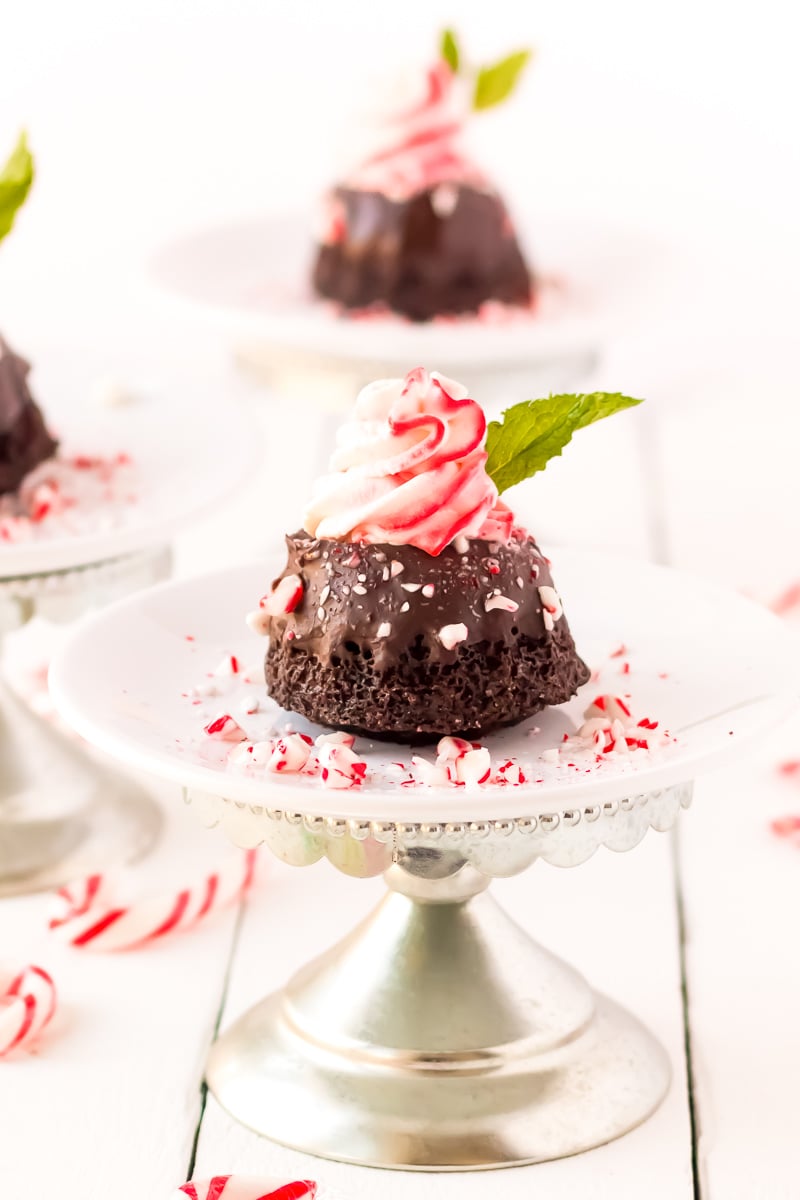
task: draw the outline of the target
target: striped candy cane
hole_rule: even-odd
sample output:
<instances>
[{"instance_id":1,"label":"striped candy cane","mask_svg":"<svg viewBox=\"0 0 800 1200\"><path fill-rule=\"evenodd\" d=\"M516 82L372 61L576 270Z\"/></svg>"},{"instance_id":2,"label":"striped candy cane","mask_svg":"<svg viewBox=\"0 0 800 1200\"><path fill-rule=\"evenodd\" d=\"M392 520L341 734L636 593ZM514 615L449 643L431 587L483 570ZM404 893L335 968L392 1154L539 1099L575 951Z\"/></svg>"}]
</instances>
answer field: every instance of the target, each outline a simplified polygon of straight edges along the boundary
<instances>
[{"instance_id":1,"label":"striped candy cane","mask_svg":"<svg viewBox=\"0 0 800 1200\"><path fill-rule=\"evenodd\" d=\"M317 1184L307 1180L281 1184L269 1179L237 1175L224 1175L201 1181L191 1181L181 1186L174 1195L173 1200L184 1200L188 1197L192 1200L301 1200L305 1197L315 1197Z\"/></svg>"},{"instance_id":2,"label":"striped candy cane","mask_svg":"<svg viewBox=\"0 0 800 1200\"><path fill-rule=\"evenodd\" d=\"M28 966L13 981L5 992L0 997L0 1056L32 1042L50 1021L56 1008L56 989L51 976L39 966Z\"/></svg>"},{"instance_id":3,"label":"striped candy cane","mask_svg":"<svg viewBox=\"0 0 800 1200\"><path fill-rule=\"evenodd\" d=\"M151 943L173 932L187 929L244 895L253 881L257 852L251 849L232 858L219 870L211 873L196 886L183 888L176 893L161 893L145 897L126 906L115 906L106 898L107 882L103 875L93 875L76 884L63 888L57 893L59 909L49 922L50 929L64 942L74 947L106 952L134 949Z\"/></svg>"}]
</instances>

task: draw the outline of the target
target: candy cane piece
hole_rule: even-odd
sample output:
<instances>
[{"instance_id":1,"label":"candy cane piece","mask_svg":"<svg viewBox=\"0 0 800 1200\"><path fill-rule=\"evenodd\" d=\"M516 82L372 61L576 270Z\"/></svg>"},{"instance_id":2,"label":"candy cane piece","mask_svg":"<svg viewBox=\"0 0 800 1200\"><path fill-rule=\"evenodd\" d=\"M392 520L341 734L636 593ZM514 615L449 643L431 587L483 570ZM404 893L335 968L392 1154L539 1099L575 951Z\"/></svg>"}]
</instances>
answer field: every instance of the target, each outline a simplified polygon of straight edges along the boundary
<instances>
[{"instance_id":1,"label":"candy cane piece","mask_svg":"<svg viewBox=\"0 0 800 1200\"><path fill-rule=\"evenodd\" d=\"M189 928L209 915L239 899L249 888L253 879L257 851L252 849L231 859L217 871L211 873L196 886L183 888L175 893L159 893L123 906L112 905L106 897L108 886L104 876L95 875L58 891L59 907L48 926L60 940L75 947L107 952L138 948L172 932Z\"/></svg>"},{"instance_id":2,"label":"candy cane piece","mask_svg":"<svg viewBox=\"0 0 800 1200\"><path fill-rule=\"evenodd\" d=\"M31 1042L37 1037L52 1018L56 1007L56 989L51 977L43 968L31 965L23 970L0 997L0 1056Z\"/></svg>"},{"instance_id":3,"label":"candy cane piece","mask_svg":"<svg viewBox=\"0 0 800 1200\"><path fill-rule=\"evenodd\" d=\"M282 1184L274 1180L240 1175L220 1175L207 1180L186 1182L173 1195L172 1200L217 1200L301 1200L305 1197L313 1198L316 1194L317 1183L308 1180L296 1181Z\"/></svg>"},{"instance_id":4,"label":"candy cane piece","mask_svg":"<svg viewBox=\"0 0 800 1200\"><path fill-rule=\"evenodd\" d=\"M773 833L778 836L790 840L800 848L800 815L789 815L783 817L777 818L772 821L770 826Z\"/></svg>"},{"instance_id":5,"label":"candy cane piece","mask_svg":"<svg viewBox=\"0 0 800 1200\"><path fill-rule=\"evenodd\" d=\"M786 615L800 607L800 581L793 583L786 588L784 592L775 598L769 605L770 609L777 615Z\"/></svg>"}]
</instances>

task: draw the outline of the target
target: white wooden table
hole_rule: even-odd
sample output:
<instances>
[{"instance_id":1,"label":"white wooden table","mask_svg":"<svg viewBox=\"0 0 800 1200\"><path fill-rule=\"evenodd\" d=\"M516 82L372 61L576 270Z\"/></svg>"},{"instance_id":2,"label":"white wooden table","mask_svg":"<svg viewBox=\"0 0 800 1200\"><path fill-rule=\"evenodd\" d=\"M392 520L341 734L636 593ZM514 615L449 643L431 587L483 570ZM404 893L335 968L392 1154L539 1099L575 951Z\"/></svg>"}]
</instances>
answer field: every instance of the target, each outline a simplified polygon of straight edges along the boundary
<instances>
[{"instance_id":1,"label":"white wooden table","mask_svg":"<svg viewBox=\"0 0 800 1200\"><path fill-rule=\"evenodd\" d=\"M675 1076L666 1103L646 1125L613 1144L576 1158L487 1176L380 1173L307 1158L258 1138L234 1124L202 1089L203 1063L214 1033L357 921L381 893L381 881L350 881L325 864L301 872L264 859L262 884L239 911L228 911L202 928L130 955L101 956L60 949L44 933L47 899L37 897L0 904L0 969L33 959L52 969L61 990L61 1011L36 1052L0 1063L0 1195L11 1199L160 1200L189 1176L233 1172L316 1178L322 1200L374 1197L448 1200L498 1193L514 1198L621 1200L796 1200L800 1193L800 938L800 849L779 841L768 829L770 818L800 809L800 783L777 773L777 763L800 753L800 719L743 764L702 779L676 838L653 834L632 854L601 853L577 871L542 866L494 886L517 920L644 1020L669 1049ZM666 345L648 354L618 346L613 377L598 382L648 394L649 409L579 436L566 455L517 501L544 541L602 542L634 554L662 557L766 597L800 572L800 484L794 466L797 398L776 385L792 367L774 350L742 356L729 369L699 356L670 363ZM296 415L266 402L260 416L270 434L267 468L229 508L181 539L179 572L256 557L298 504L307 481L289 477L284 449L295 437ZM167 832L158 853L140 868L142 884L189 874L229 853L218 834L201 829L173 787L151 784L167 815ZM758 393L762 420L745 420L748 399Z\"/></svg>"}]
</instances>

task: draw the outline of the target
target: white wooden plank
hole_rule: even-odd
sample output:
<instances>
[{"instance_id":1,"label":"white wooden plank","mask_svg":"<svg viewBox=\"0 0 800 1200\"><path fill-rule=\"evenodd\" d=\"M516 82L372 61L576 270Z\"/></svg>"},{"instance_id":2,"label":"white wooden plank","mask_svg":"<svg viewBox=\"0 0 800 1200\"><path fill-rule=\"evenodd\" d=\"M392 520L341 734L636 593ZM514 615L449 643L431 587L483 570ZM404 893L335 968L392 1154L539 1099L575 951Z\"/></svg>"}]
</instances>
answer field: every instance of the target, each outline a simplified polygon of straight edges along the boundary
<instances>
[{"instance_id":1,"label":"white wooden plank","mask_svg":"<svg viewBox=\"0 0 800 1200\"><path fill-rule=\"evenodd\" d=\"M366 1200L380 1194L388 1199L468 1200L502 1188L503 1196L563 1200L592 1195L593 1200L662 1200L688 1200L692 1195L691 1157L673 882L668 838L653 834L635 851L621 856L603 850L579 870L561 870L542 865L517 878L496 883L496 894L520 922L545 943L583 970L592 983L625 1003L645 1020L667 1047L676 1074L664 1107L641 1128L613 1144L575 1158L499 1174L435 1175L372 1171L314 1159L279 1147L237 1126L209 1097L198 1145L197 1176L226 1171L255 1172L316 1179L321 1183L320 1200ZM275 868L273 888L254 897L249 904L235 959L222 1027L283 981L295 968L347 931L382 893L381 881L355 881L339 876L326 864L310 869Z\"/></svg>"},{"instance_id":2,"label":"white wooden plank","mask_svg":"<svg viewBox=\"0 0 800 1200\"><path fill-rule=\"evenodd\" d=\"M800 938L796 935L800 906L800 848L781 841L768 829L771 819L790 813L800 814L800 783L779 777L775 766L782 756L796 758L800 747L800 720L796 720L747 764L711 775L697 786L695 806L681 827L680 872L686 908L688 987L703 1197L709 1200L797 1200L800 1175L800 1099L797 1092L800 1075Z\"/></svg>"},{"instance_id":3,"label":"white wooden plank","mask_svg":"<svg viewBox=\"0 0 800 1200\"><path fill-rule=\"evenodd\" d=\"M793 927L800 897L800 860L768 833L768 818L787 809L800 812L800 792L792 796L774 773L778 741L741 765L698 782L695 808L682 826L680 868L687 932L686 963L700 1178L704 1200L787 1200L798 1195L800 1104L795 1097L800 1058L796 1016L800 1005L800 954ZM675 565L717 578L763 599L778 593L800 572L800 558L795 551L800 533L800 482L796 468L796 438L780 434L796 420L797 393L792 387L794 352L790 342L778 336L732 345L729 331L725 342L676 346L677 367L663 370L656 389L655 446L664 509L666 552ZM788 754L797 752L799 724L782 740Z\"/></svg>"},{"instance_id":4,"label":"white wooden plank","mask_svg":"<svg viewBox=\"0 0 800 1200\"><path fill-rule=\"evenodd\" d=\"M796 353L792 340L776 337L758 341L717 336L699 339L694 331L670 343L670 332L660 341L651 337L632 355L620 355L620 372L628 360L627 386L649 398L647 408L649 472L663 512L663 557L673 565L706 576L712 576L757 596L769 596L786 584L788 575L800 574L800 552L796 551L800 521L800 478L797 471L796 422L800 393L794 380Z\"/></svg>"},{"instance_id":5,"label":"white wooden plank","mask_svg":"<svg viewBox=\"0 0 800 1200\"><path fill-rule=\"evenodd\" d=\"M235 911L224 912L201 929L166 939L158 946L125 954L101 955L60 947L46 932L48 896L3 901L0 905L0 971L11 971L33 960L52 972L61 997L58 1012L37 1050L0 1061L0 1193L14 1200L38 1200L51 1195L73 1200L139 1200L164 1196L184 1177L198 1118L203 1065L219 1006L236 918ZM168 816L167 832L157 852L137 872L144 885L163 886L169 876L179 883L231 852L216 832L203 829L185 809L174 787L158 788Z\"/></svg>"}]
</instances>

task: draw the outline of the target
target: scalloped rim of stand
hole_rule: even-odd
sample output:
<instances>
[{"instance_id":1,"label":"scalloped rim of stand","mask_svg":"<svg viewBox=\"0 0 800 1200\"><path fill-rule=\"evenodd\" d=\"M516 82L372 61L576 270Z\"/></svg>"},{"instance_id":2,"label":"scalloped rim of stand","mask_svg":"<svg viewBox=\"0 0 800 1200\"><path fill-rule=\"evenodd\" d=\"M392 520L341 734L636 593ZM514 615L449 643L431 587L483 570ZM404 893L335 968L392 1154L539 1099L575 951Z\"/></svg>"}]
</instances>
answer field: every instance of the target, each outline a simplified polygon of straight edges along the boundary
<instances>
[{"instance_id":1,"label":"scalloped rim of stand","mask_svg":"<svg viewBox=\"0 0 800 1200\"><path fill-rule=\"evenodd\" d=\"M327 817L399 822L450 822L524 818L587 804L598 804L669 787L729 759L770 730L798 706L800 640L769 611L725 589L669 569L593 553L565 550L556 555L555 572L579 648L592 663L621 640L633 647L631 673L617 686L633 693L635 711L660 718L679 738L677 745L637 766L626 765L581 776L553 774L552 780L513 787L404 788L395 783L371 783L344 791L327 790L318 779L243 776L207 760L209 742L197 741L201 717L180 696L228 652L252 659L263 655L264 643L246 630L241 619L270 578L269 567L245 567L163 585L112 606L77 631L51 667L51 689L63 716L88 740L129 765L238 803ZM560 742L563 731L572 729L602 683L591 683L570 704L538 714L531 722L483 739L493 755L512 756L515 742L529 754ZM391 761L398 748L376 743L371 753ZM528 738L527 728L537 721L543 730L536 738ZM743 661L742 646L758 647L748 661Z\"/></svg>"},{"instance_id":2,"label":"scalloped rim of stand","mask_svg":"<svg viewBox=\"0 0 800 1200\"><path fill-rule=\"evenodd\" d=\"M693 783L689 781L659 791L523 818L495 818L486 821L409 823L336 818L242 805L219 797L186 793L185 799L201 823L210 829L218 827L235 844L247 849L265 845L279 858L295 866L311 866L325 856L338 869L352 877L369 878L387 870L398 854L422 849L463 859L487 877L510 877L540 859L559 867L576 867L589 859L601 846L615 852L629 852L651 831L666 832L673 827L681 810L691 806Z\"/></svg>"}]
</instances>

